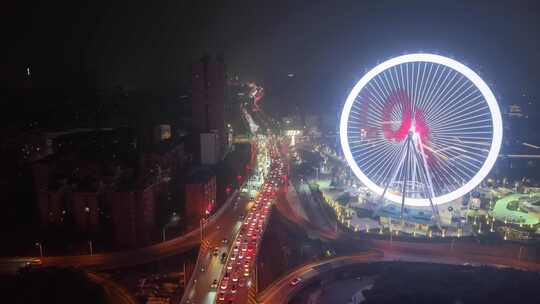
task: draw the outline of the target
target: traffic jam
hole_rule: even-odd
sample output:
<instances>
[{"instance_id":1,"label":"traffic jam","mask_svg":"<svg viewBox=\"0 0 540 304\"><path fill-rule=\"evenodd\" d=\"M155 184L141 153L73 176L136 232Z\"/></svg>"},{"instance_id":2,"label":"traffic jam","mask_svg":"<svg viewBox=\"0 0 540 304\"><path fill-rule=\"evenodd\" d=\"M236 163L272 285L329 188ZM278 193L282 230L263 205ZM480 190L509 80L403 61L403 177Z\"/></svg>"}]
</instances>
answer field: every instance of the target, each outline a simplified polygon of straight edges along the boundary
<instances>
[{"instance_id":1,"label":"traffic jam","mask_svg":"<svg viewBox=\"0 0 540 304\"><path fill-rule=\"evenodd\" d=\"M273 161L268 175L259 192L249 205L249 210L246 215L240 218L243 222L235 239L231 246L226 264L226 268L219 285L217 301L230 303L236 301L240 288L249 288L251 284L252 273L258 249L272 205L281 185L287 180L285 164L276 157L276 153L272 153L274 161Z\"/></svg>"}]
</instances>

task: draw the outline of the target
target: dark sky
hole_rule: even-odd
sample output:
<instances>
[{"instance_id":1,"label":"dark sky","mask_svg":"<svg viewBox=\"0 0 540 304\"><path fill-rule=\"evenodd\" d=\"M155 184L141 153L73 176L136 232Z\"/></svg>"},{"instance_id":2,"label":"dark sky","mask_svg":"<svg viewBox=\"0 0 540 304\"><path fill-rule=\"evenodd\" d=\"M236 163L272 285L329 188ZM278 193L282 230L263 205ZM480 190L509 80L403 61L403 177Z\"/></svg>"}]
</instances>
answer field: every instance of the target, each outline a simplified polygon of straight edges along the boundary
<instances>
[{"instance_id":1,"label":"dark sky","mask_svg":"<svg viewBox=\"0 0 540 304\"><path fill-rule=\"evenodd\" d=\"M119 84L139 88L186 87L189 64L206 52L212 53L224 52L230 73L237 72L245 79L254 79L270 90L270 94L287 98L278 92L286 82L288 73L295 73L294 86L299 102L322 104L344 99L347 91L364 72L378 62L406 52L429 51L452 56L476 69L505 100L524 93L538 96L540 79L540 10L535 1L331 1L230 1L132 0L128 1L45 1L38 5L20 0L2 13L3 26L9 41L4 61L31 65L36 73L46 73L52 79L60 79L75 70L83 70L97 77L99 86L108 87Z\"/></svg>"}]
</instances>

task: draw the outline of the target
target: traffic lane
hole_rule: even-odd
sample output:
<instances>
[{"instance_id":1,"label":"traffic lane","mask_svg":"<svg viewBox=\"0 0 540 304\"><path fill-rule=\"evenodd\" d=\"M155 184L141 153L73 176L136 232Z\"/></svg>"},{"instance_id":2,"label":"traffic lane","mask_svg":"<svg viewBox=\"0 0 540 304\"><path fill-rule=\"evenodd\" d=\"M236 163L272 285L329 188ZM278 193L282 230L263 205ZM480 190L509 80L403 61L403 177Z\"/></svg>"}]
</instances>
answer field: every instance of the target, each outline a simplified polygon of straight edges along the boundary
<instances>
[{"instance_id":1,"label":"traffic lane","mask_svg":"<svg viewBox=\"0 0 540 304\"><path fill-rule=\"evenodd\" d=\"M294 270L281 277L259 294L259 299L260 303L286 303L291 296L297 292L308 282L312 279L328 271L334 270L338 268L361 262L370 262L381 261L383 260L383 256L382 252L372 250L367 252L355 255L346 256L333 258L328 260L309 263ZM296 284L292 284L291 281L297 278L301 278L300 282ZM326 265L330 265L334 266L322 269L316 269L316 267L320 267Z\"/></svg>"},{"instance_id":2,"label":"traffic lane","mask_svg":"<svg viewBox=\"0 0 540 304\"><path fill-rule=\"evenodd\" d=\"M228 258L227 263L227 270L228 278L220 278L220 296L218 301L233 301L241 303L246 301L249 287L251 286L251 280L259 246L266 226L271 205L275 202L276 196L280 188L277 186L283 173L283 163L274 158L273 161L276 165L271 167L271 170L263 185L260 192L242 224L244 231L242 235L237 234L234 240L234 249L231 255L235 255L235 260ZM236 277L238 281L233 280Z\"/></svg>"},{"instance_id":3,"label":"traffic lane","mask_svg":"<svg viewBox=\"0 0 540 304\"><path fill-rule=\"evenodd\" d=\"M233 207L231 213L222 219L227 222L221 222L220 229L215 228L212 235L205 238L211 244L210 249L205 253L202 267L205 267L205 271L201 272L199 267L193 280L197 280L190 292L188 299L194 303L213 303L215 300L217 289L211 287L214 280L218 280L225 264L221 262L221 255L228 252L228 248L240 227L239 222L240 222L239 215L245 213L249 206L249 197L245 196L241 196L239 203ZM213 250L217 245L219 253L216 257L213 254ZM225 237L229 241L225 244L222 242Z\"/></svg>"},{"instance_id":4,"label":"traffic lane","mask_svg":"<svg viewBox=\"0 0 540 304\"><path fill-rule=\"evenodd\" d=\"M211 293L212 290L211 285L214 279L218 279L220 271L219 266L219 260L210 253L212 252L207 252L204 258L204 263L205 271L203 272L200 268L196 270L196 274L195 278L197 281L193 286L192 290L193 290L192 294L190 298L193 303L204 303L208 301L214 301L215 293Z\"/></svg>"},{"instance_id":5,"label":"traffic lane","mask_svg":"<svg viewBox=\"0 0 540 304\"><path fill-rule=\"evenodd\" d=\"M380 250L374 251L380 254L373 254L358 256L339 257L328 261L312 263L301 267L291 272L271 285L259 295L259 299L260 303L284 303L304 285L310 279L321 274L313 268L328 263L335 263L341 260L340 267L360 262L369 262L392 261L415 262L445 264L478 266L483 265L490 265L496 267L510 267L532 271L540 271L540 264L530 262L514 260L486 255L482 256L478 255L457 254L455 255L441 255L440 250L426 250L423 255L416 251L414 253L408 252L402 247L385 244L385 246L378 246ZM292 280L298 277L302 278L301 283L294 285L290 284ZM412 243L407 246L417 247L421 248L428 244L418 244Z\"/></svg>"},{"instance_id":6,"label":"traffic lane","mask_svg":"<svg viewBox=\"0 0 540 304\"><path fill-rule=\"evenodd\" d=\"M385 252L385 256L400 258L421 259L435 261L442 263L449 263L460 264L467 263L491 265L497 267L503 266L531 271L540 271L540 263L533 261L522 260L510 257L497 254L498 246L494 246L467 244L467 248L462 248L457 245L451 247L451 243L420 243L399 241L373 240L374 248Z\"/></svg>"}]
</instances>

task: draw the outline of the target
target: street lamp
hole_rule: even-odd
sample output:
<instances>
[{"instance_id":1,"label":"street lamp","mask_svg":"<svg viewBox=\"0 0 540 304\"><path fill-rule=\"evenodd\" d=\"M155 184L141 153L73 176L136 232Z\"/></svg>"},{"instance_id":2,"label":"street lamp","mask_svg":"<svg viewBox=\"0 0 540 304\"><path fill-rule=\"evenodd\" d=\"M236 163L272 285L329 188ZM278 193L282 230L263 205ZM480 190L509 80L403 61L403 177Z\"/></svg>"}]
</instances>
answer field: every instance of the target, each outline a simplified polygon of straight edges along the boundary
<instances>
[{"instance_id":1,"label":"street lamp","mask_svg":"<svg viewBox=\"0 0 540 304\"><path fill-rule=\"evenodd\" d=\"M36 246L39 248L40 257L43 258L43 248L41 243L40 242L36 242L35 245Z\"/></svg>"},{"instance_id":2,"label":"street lamp","mask_svg":"<svg viewBox=\"0 0 540 304\"><path fill-rule=\"evenodd\" d=\"M518 256L518 260L521 260L522 253L523 249L523 246L520 246Z\"/></svg>"}]
</instances>

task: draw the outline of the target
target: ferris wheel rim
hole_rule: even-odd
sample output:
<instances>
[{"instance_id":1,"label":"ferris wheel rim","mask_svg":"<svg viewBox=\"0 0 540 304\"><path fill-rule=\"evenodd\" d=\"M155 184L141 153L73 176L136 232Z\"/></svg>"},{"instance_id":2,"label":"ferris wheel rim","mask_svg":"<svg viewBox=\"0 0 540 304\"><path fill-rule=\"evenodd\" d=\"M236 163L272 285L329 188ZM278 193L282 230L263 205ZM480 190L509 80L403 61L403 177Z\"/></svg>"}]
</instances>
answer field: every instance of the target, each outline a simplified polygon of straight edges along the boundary
<instances>
[{"instance_id":1,"label":"ferris wheel rim","mask_svg":"<svg viewBox=\"0 0 540 304\"><path fill-rule=\"evenodd\" d=\"M372 181L360 168L353 157L349 143L348 128L349 118L352 107L357 97L363 88L375 77L384 71L395 66L405 63L424 62L439 64L454 70L464 76L473 83L482 95L490 111L493 128L491 144L488 154L481 167L476 174L460 187L450 192L432 198L433 204L440 205L452 201L461 197L475 188L489 173L496 161L502 144L502 116L496 99L492 91L482 78L470 68L455 60L444 56L426 53L417 53L398 56L379 64L366 73L355 85L349 94L343 108L340 119L340 140L345 159L353 172L360 180L363 184L378 195L382 195L384 189ZM430 206L429 199L425 198L418 198L406 197L406 205L415 206ZM385 198L396 203L401 203L402 196L393 193L385 192Z\"/></svg>"}]
</instances>

